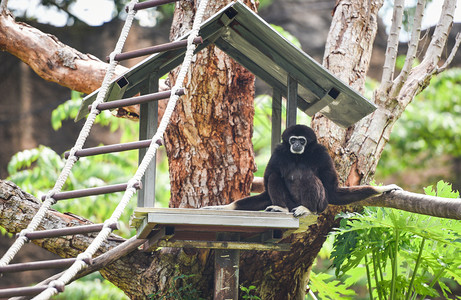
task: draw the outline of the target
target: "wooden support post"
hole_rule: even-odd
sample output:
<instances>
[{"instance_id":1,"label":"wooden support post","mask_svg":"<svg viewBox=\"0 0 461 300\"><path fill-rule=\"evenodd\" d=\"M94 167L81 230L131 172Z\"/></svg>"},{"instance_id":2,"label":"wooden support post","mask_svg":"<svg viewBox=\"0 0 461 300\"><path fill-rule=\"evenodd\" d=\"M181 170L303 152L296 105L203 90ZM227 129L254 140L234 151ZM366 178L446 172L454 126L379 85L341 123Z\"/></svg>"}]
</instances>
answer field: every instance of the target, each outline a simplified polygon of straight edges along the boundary
<instances>
[{"instance_id":1,"label":"wooden support post","mask_svg":"<svg viewBox=\"0 0 461 300\"><path fill-rule=\"evenodd\" d=\"M152 102L141 104L140 109L139 140L151 139L157 130L158 122L158 101L152 101ZM143 189L138 192L138 207L154 207L155 201L155 193L156 161L155 156L146 171L142 181ZM148 94L157 92L159 84L157 74L153 73L149 77L147 85L143 88L142 94ZM142 160L147 150L145 149L139 149L139 163Z\"/></svg>"},{"instance_id":2,"label":"wooden support post","mask_svg":"<svg viewBox=\"0 0 461 300\"><path fill-rule=\"evenodd\" d=\"M238 299L239 284L239 264L240 250L232 249L221 249L219 250L215 250L215 283L214 300ZM217 233L217 240L238 241L240 237L238 233Z\"/></svg>"},{"instance_id":3,"label":"wooden support post","mask_svg":"<svg viewBox=\"0 0 461 300\"><path fill-rule=\"evenodd\" d=\"M286 114L287 112L286 124L287 129L288 127L296 124L297 107L298 87L298 82L290 75L288 75L287 84L287 107Z\"/></svg>"},{"instance_id":4,"label":"wooden support post","mask_svg":"<svg viewBox=\"0 0 461 300\"><path fill-rule=\"evenodd\" d=\"M272 129L271 144L271 148L272 152L274 151L275 147L279 144L281 140L282 108L282 96L280 91L276 89L273 89L272 100Z\"/></svg>"}]
</instances>

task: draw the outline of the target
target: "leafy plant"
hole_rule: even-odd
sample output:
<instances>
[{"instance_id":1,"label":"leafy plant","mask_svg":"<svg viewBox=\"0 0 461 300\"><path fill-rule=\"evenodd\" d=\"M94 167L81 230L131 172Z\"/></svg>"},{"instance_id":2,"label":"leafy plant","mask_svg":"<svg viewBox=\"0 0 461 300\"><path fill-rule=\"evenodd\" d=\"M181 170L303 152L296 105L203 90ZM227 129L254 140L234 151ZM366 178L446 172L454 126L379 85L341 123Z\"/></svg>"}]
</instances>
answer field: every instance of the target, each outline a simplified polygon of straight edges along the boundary
<instances>
[{"instance_id":1,"label":"leafy plant","mask_svg":"<svg viewBox=\"0 0 461 300\"><path fill-rule=\"evenodd\" d=\"M343 283L340 281L334 279L334 276L327 273L317 273L311 272L309 288L320 298L323 299L355 299L356 293L350 288L351 284ZM306 298L309 299L309 297Z\"/></svg>"},{"instance_id":2,"label":"leafy plant","mask_svg":"<svg viewBox=\"0 0 461 300\"><path fill-rule=\"evenodd\" d=\"M384 150L376 172L383 176L393 174L409 167L420 168L426 167L431 158L447 155L454 157L461 157L461 118L459 118L461 111L461 69L454 68L442 73L432 79L430 84L423 92L416 96L414 100L403 113L391 134L389 143Z\"/></svg>"},{"instance_id":3,"label":"leafy plant","mask_svg":"<svg viewBox=\"0 0 461 300\"><path fill-rule=\"evenodd\" d=\"M245 299L256 300L260 300L261 298L257 296L252 294L256 290L256 286L250 285L248 288L241 285L240 288L240 289L242 292L242 298Z\"/></svg>"},{"instance_id":4,"label":"leafy plant","mask_svg":"<svg viewBox=\"0 0 461 300\"><path fill-rule=\"evenodd\" d=\"M98 300L102 299L111 300L125 300L129 299L123 292L111 283L103 278L99 273L93 273L72 283L66 287L64 292L54 297L53 299L58 299L89 300Z\"/></svg>"},{"instance_id":5,"label":"leafy plant","mask_svg":"<svg viewBox=\"0 0 461 300\"><path fill-rule=\"evenodd\" d=\"M359 269L367 275L370 299L415 299L419 295L423 300L425 296L435 297L441 294L447 299L451 293L448 282L455 282L461 285L461 271L459 267L461 263L461 222L457 220L451 220L425 216L387 208L365 208L364 213L346 213L342 214L341 226L334 234L336 238L335 247L332 253L333 263L337 276L343 276ZM460 193L452 191L450 185L440 181L435 187L431 186L425 189L426 194L452 198L458 198Z\"/></svg>"}]
</instances>

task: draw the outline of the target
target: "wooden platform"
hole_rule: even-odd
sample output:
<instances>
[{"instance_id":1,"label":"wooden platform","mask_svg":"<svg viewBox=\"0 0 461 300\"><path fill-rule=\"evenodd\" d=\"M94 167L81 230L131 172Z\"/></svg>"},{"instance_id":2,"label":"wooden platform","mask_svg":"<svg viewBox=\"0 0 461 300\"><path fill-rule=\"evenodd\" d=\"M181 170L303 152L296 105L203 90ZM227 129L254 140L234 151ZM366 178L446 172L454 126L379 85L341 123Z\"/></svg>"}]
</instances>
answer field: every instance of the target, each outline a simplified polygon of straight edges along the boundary
<instances>
[{"instance_id":1,"label":"wooden platform","mask_svg":"<svg viewBox=\"0 0 461 300\"><path fill-rule=\"evenodd\" d=\"M311 215L299 219L293 217L292 214L286 213L222 210L181 209L175 208L136 208L130 224L136 228L138 238L149 239L144 248L152 250L157 247L186 247L220 249L261 250L268 250L285 251L289 250L289 244L278 243L286 236L299 230L306 230L307 226L316 222L317 216Z\"/></svg>"}]
</instances>

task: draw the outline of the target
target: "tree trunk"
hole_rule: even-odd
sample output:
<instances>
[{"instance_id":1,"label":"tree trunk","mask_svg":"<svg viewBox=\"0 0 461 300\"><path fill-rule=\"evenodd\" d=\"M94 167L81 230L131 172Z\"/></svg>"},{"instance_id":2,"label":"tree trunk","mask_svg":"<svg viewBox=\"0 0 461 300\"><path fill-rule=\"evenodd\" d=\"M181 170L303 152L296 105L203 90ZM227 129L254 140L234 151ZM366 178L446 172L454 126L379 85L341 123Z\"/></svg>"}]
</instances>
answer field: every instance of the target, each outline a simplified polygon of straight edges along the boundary
<instances>
[{"instance_id":1,"label":"tree trunk","mask_svg":"<svg viewBox=\"0 0 461 300\"><path fill-rule=\"evenodd\" d=\"M251 140L253 129L254 103L254 75L242 67L215 46L211 46L198 53L185 83L186 95L181 97L166 133L165 138L170 170L171 193L170 207L198 207L230 202L248 195L255 169L254 156ZM190 30L193 18L190 12L194 10L194 3L183 0L176 9L170 39L176 39ZM210 1L204 20L232 1ZM247 5L256 10L251 1L246 1ZM174 83L176 74L174 71L171 78Z\"/></svg>"}]
</instances>

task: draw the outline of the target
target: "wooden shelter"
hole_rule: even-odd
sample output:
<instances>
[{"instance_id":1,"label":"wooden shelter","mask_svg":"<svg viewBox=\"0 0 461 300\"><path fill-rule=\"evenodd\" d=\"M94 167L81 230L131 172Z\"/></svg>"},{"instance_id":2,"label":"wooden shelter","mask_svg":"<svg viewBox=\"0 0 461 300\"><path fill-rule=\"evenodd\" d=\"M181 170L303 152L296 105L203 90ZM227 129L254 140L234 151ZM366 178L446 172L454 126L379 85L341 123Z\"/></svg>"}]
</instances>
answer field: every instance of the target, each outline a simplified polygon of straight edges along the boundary
<instances>
[{"instance_id":1,"label":"wooden shelter","mask_svg":"<svg viewBox=\"0 0 461 300\"><path fill-rule=\"evenodd\" d=\"M238 1L227 6L203 23L200 28L196 51L200 51L209 45L214 44L273 88L272 115L272 148L281 141L282 113L282 96L287 100L286 127L295 124L297 109L311 116L319 111L339 125L347 128L376 109L374 105L334 76L300 49L292 44L256 14ZM149 239L143 248L147 251L160 247L188 247L217 249L215 256L215 298L222 299L235 296L238 291L238 264L239 250L268 250L289 251L289 245L278 243L288 234L300 229L305 230L307 226L315 222L317 216L309 216L301 220L294 218L291 214L279 213L198 210L194 209L155 208L155 158L144 176L142 189L138 191L138 207L134 212L132 225L137 228L137 237ZM165 47L156 45L156 52L129 70L111 83L104 103L99 105L97 109L109 109L135 104L141 104L140 122L140 141L147 145L150 141L145 141L154 135L158 121L158 105L156 101L170 96L169 92L158 93L159 79L176 67L183 61L188 34ZM96 100L97 90L84 99L76 120L83 118L88 112L88 106ZM152 53L153 49L144 49L122 54L117 58L120 60ZM140 161L146 150L140 147ZM227 295L220 294L222 290L228 290ZM133 97L139 94L143 96Z\"/></svg>"}]
</instances>

